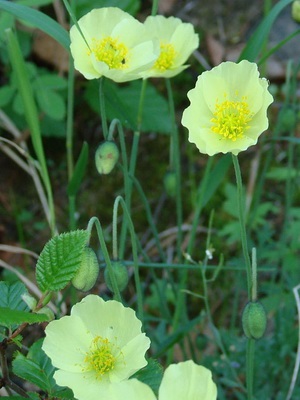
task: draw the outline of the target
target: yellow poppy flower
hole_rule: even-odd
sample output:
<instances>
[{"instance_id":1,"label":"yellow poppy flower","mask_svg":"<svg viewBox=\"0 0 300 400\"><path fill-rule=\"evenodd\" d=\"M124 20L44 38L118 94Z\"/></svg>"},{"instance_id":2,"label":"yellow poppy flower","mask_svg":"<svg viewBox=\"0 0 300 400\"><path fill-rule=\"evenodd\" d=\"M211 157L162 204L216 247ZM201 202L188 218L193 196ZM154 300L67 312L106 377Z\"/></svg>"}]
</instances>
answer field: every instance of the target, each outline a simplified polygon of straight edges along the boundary
<instances>
[{"instance_id":1,"label":"yellow poppy flower","mask_svg":"<svg viewBox=\"0 0 300 400\"><path fill-rule=\"evenodd\" d=\"M117 301L105 301L97 295L89 295L72 307L71 316L65 316L58 320L50 322L45 331L46 335L42 348L52 361L53 365L58 369L54 375L57 385L66 386L72 389L76 398L83 400L97 400L105 396L109 386L114 383L126 380L140 369L146 366L145 353L150 345L150 341L141 330L141 323L136 316L133 310L125 307Z\"/></svg>"},{"instance_id":2,"label":"yellow poppy flower","mask_svg":"<svg viewBox=\"0 0 300 400\"><path fill-rule=\"evenodd\" d=\"M143 24L138 21L129 14L116 7L103 7L105 8L94 9L79 19L78 24L82 32L82 35L76 25L73 25L70 31L70 35L71 43L70 48L74 61L75 68L84 75L86 79L94 79L104 76L117 82L123 82L141 78L141 72L151 67L157 58L159 51L158 41L153 40L152 35L148 34Z\"/></svg>"},{"instance_id":3,"label":"yellow poppy flower","mask_svg":"<svg viewBox=\"0 0 300 400\"><path fill-rule=\"evenodd\" d=\"M192 53L199 45L199 36L195 33L193 25L189 23L183 23L179 18L171 17L165 17L161 15L147 17L144 24L149 34L155 35L159 41L160 45L160 53L153 67L143 74L144 77L160 77L169 78L175 76L188 67L189 66L184 64Z\"/></svg>"},{"instance_id":4,"label":"yellow poppy flower","mask_svg":"<svg viewBox=\"0 0 300 400\"><path fill-rule=\"evenodd\" d=\"M182 124L189 130L189 141L195 144L201 153L211 155L230 152L236 155L240 152L257 143L258 138L268 127L267 108L274 100L268 89L268 81L264 78L260 78L256 64L244 60L239 63L229 62L224 62L211 70L203 73L198 77L195 88L187 92L191 104L183 111Z\"/></svg>"}]
</instances>

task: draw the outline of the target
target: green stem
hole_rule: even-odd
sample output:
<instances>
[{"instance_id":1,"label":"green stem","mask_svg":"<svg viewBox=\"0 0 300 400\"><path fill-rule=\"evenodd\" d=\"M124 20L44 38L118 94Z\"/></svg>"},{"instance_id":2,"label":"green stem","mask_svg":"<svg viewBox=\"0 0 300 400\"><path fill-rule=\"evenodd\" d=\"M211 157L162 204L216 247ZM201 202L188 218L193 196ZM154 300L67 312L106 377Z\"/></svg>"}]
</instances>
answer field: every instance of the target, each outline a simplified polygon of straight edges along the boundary
<instances>
[{"instance_id":1,"label":"green stem","mask_svg":"<svg viewBox=\"0 0 300 400\"><path fill-rule=\"evenodd\" d=\"M96 227L98 237L103 255L109 275L111 282L114 295L114 298L118 301L122 303L122 299L121 296L116 280L109 255L105 241L103 232L102 227L98 218L97 217L93 217L89 220L88 224L87 229L86 229L90 237L94 224Z\"/></svg>"},{"instance_id":2,"label":"green stem","mask_svg":"<svg viewBox=\"0 0 300 400\"><path fill-rule=\"evenodd\" d=\"M137 296L137 310L138 318L143 322L144 318L143 305L143 296L140 278L139 275L139 264L138 255L137 240L133 224L130 215L129 211L126 204L124 200L121 196L117 196L115 200L115 204L116 210L119 203L121 203L125 218L126 223L127 221L129 231L130 233L132 250L134 269L134 276L136 288Z\"/></svg>"},{"instance_id":3,"label":"green stem","mask_svg":"<svg viewBox=\"0 0 300 400\"><path fill-rule=\"evenodd\" d=\"M207 187L213 162L213 157L209 157L208 161L206 165L204 175L199 186L197 193L196 205L195 210L193 217L192 228L191 227L190 237L187 249L188 254L190 254L191 253L195 243L197 228L199 224L199 221L201 213L203 206L203 200Z\"/></svg>"},{"instance_id":4,"label":"green stem","mask_svg":"<svg viewBox=\"0 0 300 400\"><path fill-rule=\"evenodd\" d=\"M232 159L233 161L236 179L237 187L237 193L238 209L240 226L242 247L244 258L246 268L247 278L248 297L250 300L251 296L252 283L251 264L248 249L245 218L244 211L243 187L241 173L239 163L237 156L232 155Z\"/></svg>"},{"instance_id":5,"label":"green stem","mask_svg":"<svg viewBox=\"0 0 300 400\"><path fill-rule=\"evenodd\" d=\"M182 241L182 223L183 219L182 214L182 208L181 185L181 170L180 153L178 131L175 119L175 111L173 93L170 79L166 79L166 83L168 96L170 115L171 115L172 130L170 139L172 143L171 147L172 155L170 158L173 165L170 165L171 169L175 171L176 181L176 212L178 232L177 241L177 257L180 263L182 257L182 253L181 249Z\"/></svg>"},{"instance_id":6,"label":"green stem","mask_svg":"<svg viewBox=\"0 0 300 400\"><path fill-rule=\"evenodd\" d=\"M237 156L232 155L236 179L237 187L237 193L238 209L240 226L241 234L241 239L244 258L246 268L247 278L248 297L250 301L254 293L256 297L256 284L254 284L255 287L253 288L251 264L248 249L244 208L243 189L242 178L239 164ZM254 349L255 343L253 339L247 339L246 363L247 389L247 394L248 400L252 400L253 392L253 381L254 359ZM255 273L255 283L256 281L256 269L254 265Z\"/></svg>"},{"instance_id":7,"label":"green stem","mask_svg":"<svg viewBox=\"0 0 300 400\"><path fill-rule=\"evenodd\" d=\"M153 0L152 5L151 15L154 16L157 14L158 8L159 0Z\"/></svg>"},{"instance_id":8,"label":"green stem","mask_svg":"<svg viewBox=\"0 0 300 400\"><path fill-rule=\"evenodd\" d=\"M247 339L247 344L246 361L247 379L246 377L247 383L247 399L249 400L253 400L253 386L254 366L254 362L255 344L255 340L250 338L251 339Z\"/></svg>"},{"instance_id":9,"label":"green stem","mask_svg":"<svg viewBox=\"0 0 300 400\"><path fill-rule=\"evenodd\" d=\"M129 175L135 176L135 172L139 143L140 135L142 120L142 116L144 104L147 82L146 78L145 80L142 80L142 84L141 89L138 109L137 120L137 128L134 132L131 152L129 166ZM119 253L121 258L124 258L125 244L127 229L127 224L128 223L124 222L121 233L120 242L120 246ZM128 211L130 212L131 208L132 189L133 185L132 180L127 180L126 195L125 199Z\"/></svg>"},{"instance_id":10,"label":"green stem","mask_svg":"<svg viewBox=\"0 0 300 400\"><path fill-rule=\"evenodd\" d=\"M118 259L118 238L117 234L118 230L118 220L117 222L118 216L118 203L116 200L114 203L113 212L112 231L112 247L113 259L116 260Z\"/></svg>"},{"instance_id":11,"label":"green stem","mask_svg":"<svg viewBox=\"0 0 300 400\"><path fill-rule=\"evenodd\" d=\"M252 286L251 297L251 301L254 302L257 300L257 263L256 252L256 248L253 248L252 251Z\"/></svg>"},{"instance_id":12,"label":"green stem","mask_svg":"<svg viewBox=\"0 0 300 400\"><path fill-rule=\"evenodd\" d=\"M108 126L106 116L105 102L104 89L104 85L105 79L106 78L102 77L100 79L99 91L100 111L101 118L102 124L103 135L105 140L107 140L108 136Z\"/></svg>"}]
</instances>

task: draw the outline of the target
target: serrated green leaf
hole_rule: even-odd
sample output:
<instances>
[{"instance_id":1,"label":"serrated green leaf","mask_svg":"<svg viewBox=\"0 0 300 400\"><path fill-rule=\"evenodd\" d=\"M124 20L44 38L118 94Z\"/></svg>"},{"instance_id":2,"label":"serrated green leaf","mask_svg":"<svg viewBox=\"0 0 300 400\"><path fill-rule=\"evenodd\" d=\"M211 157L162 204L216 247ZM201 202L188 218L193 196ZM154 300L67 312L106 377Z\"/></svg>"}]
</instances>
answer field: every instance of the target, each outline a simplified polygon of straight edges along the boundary
<instances>
[{"instance_id":1,"label":"serrated green leaf","mask_svg":"<svg viewBox=\"0 0 300 400\"><path fill-rule=\"evenodd\" d=\"M0 282L0 307L5 307L9 308L13 310L27 311L29 309L26 303L23 301L21 296L28 292L24 284L20 282L12 283L14 284L9 284L5 282Z\"/></svg>"},{"instance_id":2,"label":"serrated green leaf","mask_svg":"<svg viewBox=\"0 0 300 400\"><path fill-rule=\"evenodd\" d=\"M47 321L49 320L47 315L43 314L37 314L26 311L16 310L12 310L11 308L5 307L0 307L0 325L7 327L11 327L16 325L20 325L23 323L29 323L29 324L42 322Z\"/></svg>"},{"instance_id":3,"label":"serrated green leaf","mask_svg":"<svg viewBox=\"0 0 300 400\"><path fill-rule=\"evenodd\" d=\"M54 20L45 14L39 11L29 7L14 3L4 0L0 0L0 9L1 9L12 14L17 18L25 21L40 29L52 37L65 48L69 50L70 43L70 39L68 34L66 30Z\"/></svg>"},{"instance_id":4,"label":"serrated green leaf","mask_svg":"<svg viewBox=\"0 0 300 400\"><path fill-rule=\"evenodd\" d=\"M34 384L43 390L50 394L51 394L54 389L56 390L57 386L53 377L55 369L52 364L51 361L43 351L41 348L42 344L42 339L32 345L26 357L19 352L17 354L12 364L14 374L15 374L21 378Z\"/></svg>"},{"instance_id":5,"label":"serrated green leaf","mask_svg":"<svg viewBox=\"0 0 300 400\"><path fill-rule=\"evenodd\" d=\"M74 172L70 181L67 188L67 192L69 196L75 196L78 191L86 170L88 159L88 143L84 142L79 156L74 169Z\"/></svg>"},{"instance_id":6,"label":"serrated green leaf","mask_svg":"<svg viewBox=\"0 0 300 400\"><path fill-rule=\"evenodd\" d=\"M157 360L152 359L148 359L148 363L146 367L136 373L132 378L135 378L146 384L151 387L151 388L154 392L154 393L158 394L158 390L162 379L163 373L163 369L162 367Z\"/></svg>"},{"instance_id":7,"label":"serrated green leaf","mask_svg":"<svg viewBox=\"0 0 300 400\"><path fill-rule=\"evenodd\" d=\"M137 118L139 105L139 101L141 89L141 81L131 82L125 86L116 85L114 82L106 80L104 84L104 89L106 113L109 120L118 119L126 127L132 130L137 130ZM149 81L146 88L142 119L142 132L146 132L171 133L171 120L167 100L161 96ZM89 82L87 86L87 90L85 94L85 99L95 112L99 112L99 83L95 82Z\"/></svg>"},{"instance_id":8,"label":"serrated green leaf","mask_svg":"<svg viewBox=\"0 0 300 400\"><path fill-rule=\"evenodd\" d=\"M69 282L72 279L80 265L82 253L88 238L88 233L84 229L61 234L52 238L44 247L37 262L36 275L36 279L39 287L43 292L60 290L64 288Z\"/></svg>"}]
</instances>

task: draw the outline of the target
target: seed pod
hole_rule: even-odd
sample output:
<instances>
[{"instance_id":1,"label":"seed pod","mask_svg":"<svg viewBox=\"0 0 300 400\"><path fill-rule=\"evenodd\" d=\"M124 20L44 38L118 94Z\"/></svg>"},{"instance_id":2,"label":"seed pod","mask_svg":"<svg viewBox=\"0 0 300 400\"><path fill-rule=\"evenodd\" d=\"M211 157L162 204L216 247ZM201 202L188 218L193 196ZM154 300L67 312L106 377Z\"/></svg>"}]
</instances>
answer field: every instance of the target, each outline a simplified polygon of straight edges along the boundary
<instances>
[{"instance_id":1,"label":"seed pod","mask_svg":"<svg viewBox=\"0 0 300 400\"><path fill-rule=\"evenodd\" d=\"M81 262L80 266L76 273L71 282L76 289L80 290L85 292L90 290L95 284L99 273L99 265L97 257L94 251L90 247L86 247L82 255Z\"/></svg>"},{"instance_id":2,"label":"seed pod","mask_svg":"<svg viewBox=\"0 0 300 400\"><path fill-rule=\"evenodd\" d=\"M242 322L244 333L248 338L256 339L260 339L264 334L266 328L267 322L267 318L265 310L263 306L260 302L256 301L257 302L248 302L243 311L242 318Z\"/></svg>"},{"instance_id":3,"label":"seed pod","mask_svg":"<svg viewBox=\"0 0 300 400\"><path fill-rule=\"evenodd\" d=\"M126 287L128 283L129 278L127 269L125 265L122 261L112 261L111 263L116 282L119 291L123 291ZM107 287L112 291L113 291L112 282L109 274L108 269L106 266L104 273L104 277Z\"/></svg>"},{"instance_id":4,"label":"seed pod","mask_svg":"<svg viewBox=\"0 0 300 400\"><path fill-rule=\"evenodd\" d=\"M166 192L169 197L174 198L176 195L176 175L174 171L168 171L165 175L163 180L164 186Z\"/></svg>"},{"instance_id":5,"label":"seed pod","mask_svg":"<svg viewBox=\"0 0 300 400\"><path fill-rule=\"evenodd\" d=\"M116 164L119 158L119 150L115 142L113 141L103 141L98 147L95 154L95 163L97 170L100 174L108 174L112 171Z\"/></svg>"}]
</instances>

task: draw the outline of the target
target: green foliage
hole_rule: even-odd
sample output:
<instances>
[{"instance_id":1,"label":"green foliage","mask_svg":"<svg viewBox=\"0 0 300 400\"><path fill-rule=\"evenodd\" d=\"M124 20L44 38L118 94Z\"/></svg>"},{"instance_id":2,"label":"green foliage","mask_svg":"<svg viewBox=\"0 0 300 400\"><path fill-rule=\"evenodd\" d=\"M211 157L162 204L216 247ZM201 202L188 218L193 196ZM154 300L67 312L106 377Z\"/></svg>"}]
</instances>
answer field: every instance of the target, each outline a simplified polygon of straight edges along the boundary
<instances>
[{"instance_id":1,"label":"green foliage","mask_svg":"<svg viewBox=\"0 0 300 400\"><path fill-rule=\"evenodd\" d=\"M28 306L26 304L22 299L22 295L27 293L27 290L24 284L20 282L12 283L14 284L9 284L5 282L0 282L0 307L5 307L9 308L13 310L26 311L28 310Z\"/></svg>"},{"instance_id":2,"label":"green foliage","mask_svg":"<svg viewBox=\"0 0 300 400\"><path fill-rule=\"evenodd\" d=\"M74 171L71 179L69 183L68 184L67 191L69 196L75 196L79 189L83 179L86 169L88 161L88 143L84 142L79 156L77 161L75 165Z\"/></svg>"},{"instance_id":3,"label":"green foliage","mask_svg":"<svg viewBox=\"0 0 300 400\"><path fill-rule=\"evenodd\" d=\"M105 104L107 116L109 120L117 119L121 122L123 126L133 130L137 130L137 119L142 81L135 81L123 86L118 85L111 81L106 80L104 86ZM144 106L142 116L142 124L141 128L142 132L150 132L165 133L169 134L171 130L171 122L169 110L167 102L149 82L146 89ZM95 112L99 113L99 95L97 83L89 81L85 95L85 99Z\"/></svg>"},{"instance_id":4,"label":"green foliage","mask_svg":"<svg viewBox=\"0 0 300 400\"><path fill-rule=\"evenodd\" d=\"M276 19L282 10L289 4L294 0L281 0L276 4L263 20L258 27L255 32L249 40L243 51L241 53L239 59L240 60L246 59L253 62L258 58L267 39L273 24Z\"/></svg>"},{"instance_id":5,"label":"green foliage","mask_svg":"<svg viewBox=\"0 0 300 400\"><path fill-rule=\"evenodd\" d=\"M60 290L64 288L74 276L80 265L82 253L87 241L88 237L87 231L81 230L77 230L55 236L46 244L41 253L36 266L36 279L40 289L44 292Z\"/></svg>"},{"instance_id":6,"label":"green foliage","mask_svg":"<svg viewBox=\"0 0 300 400\"><path fill-rule=\"evenodd\" d=\"M136 373L132 378L135 378L146 384L151 387L151 388L154 392L154 393L158 394L158 390L162 379L163 374L163 370L161 365L159 364L157 360L151 359L147 359L148 363L146 367Z\"/></svg>"},{"instance_id":7,"label":"green foliage","mask_svg":"<svg viewBox=\"0 0 300 400\"><path fill-rule=\"evenodd\" d=\"M67 86L67 82L65 78L49 73L42 69L38 68L33 63L26 63L25 65L29 80L30 80L33 93L33 95L41 112L50 118L59 121L64 119L66 112L66 107L65 103L64 92ZM24 116L26 112L20 91L19 90L19 85L17 77L15 73L12 73L10 83L3 86L0 90L0 106L10 107L10 102L14 112ZM55 130L51 136L56 136Z\"/></svg>"},{"instance_id":8,"label":"green foliage","mask_svg":"<svg viewBox=\"0 0 300 400\"><path fill-rule=\"evenodd\" d=\"M7 327L11 327L15 325L20 325L23 323L30 323L28 324L38 323L46 321L48 321L48 319L47 315L43 314L36 314L29 312L17 310L12 310L11 308L5 307L0 307L0 325Z\"/></svg>"},{"instance_id":9,"label":"green foliage","mask_svg":"<svg viewBox=\"0 0 300 400\"><path fill-rule=\"evenodd\" d=\"M75 12L78 19L85 14L95 8L108 7L118 7L131 14L134 15L136 14L140 6L140 0L74 0Z\"/></svg>"},{"instance_id":10,"label":"green foliage","mask_svg":"<svg viewBox=\"0 0 300 400\"><path fill-rule=\"evenodd\" d=\"M11 146L23 161L30 159L42 181L37 187L39 195L45 188L45 201L49 207L52 234L67 228L68 212L70 219L69 229L76 229L77 215L84 218L95 208L107 226L103 231L100 224L96 224L103 266L110 258L106 243L112 246L114 258L125 260L121 279L126 277L121 300L138 310L145 332L152 339L149 357L158 357L162 365L150 358L147 366L133 376L149 385L157 395L164 367L183 358L191 358L211 369L218 388L218 400L232 399L245 400L248 362L245 357L246 339L242 331L242 322L249 338L260 338L265 327L266 316L261 306L253 303L247 308L242 321L242 310L247 294L237 197L230 154L208 158L190 149L181 126L179 140L174 134L173 123L180 119L186 99L186 90L202 68L192 60L190 69L173 80L174 96L179 106L173 122L163 80L148 81L143 104L140 104L142 81L119 84L104 80L104 103L108 120L120 120L109 133L117 136L121 155L115 176L86 177L90 146L95 149L102 139L99 124L99 80L87 81L76 77L75 87L71 68L67 80L56 71L43 69L32 51L32 34L23 30L37 26L68 50L70 42L68 32L44 13L31 8L51 4L45 12L53 13L51 0L0 1L0 34L1 86L0 90L1 126L0 146L7 145L5 119L6 115L25 137L30 131L29 157L23 157L26 146L19 152L17 146L23 146L26 139L16 138ZM260 300L268 312L269 323L264 336L256 344L254 364L254 399L285 400L297 358L298 334L297 305L292 291L299 282L299 243L300 221L299 194L299 66L288 61L286 83L276 93L275 111L270 109L269 130L274 132L250 151L240 155L244 185L244 203L248 244L245 253L255 245L258 257L258 291ZM12 259L10 268L1 273L2 278L14 283L0 282L0 349L16 345L21 351L7 353L13 381L26 391L20 379L36 386L36 393L27 393L32 400L43 398L74 399L71 390L58 387L53 377L55 369L41 348L42 325L28 327L19 333L22 323L38 324L51 318L46 315L31 312L21 297L28 292L23 283L14 281L22 274L31 281L32 257L26 254L20 263ZM86 230L75 230L55 236L45 245L36 265L36 280L43 297L33 300L46 305L51 299L58 317L78 301L78 294L69 283L79 270L85 246L90 240L92 224ZM240 59L259 60L260 65L300 31L295 30L269 50L268 37L275 21L292 0L280 0L267 13L240 55ZM36 231L25 232L29 224L40 224L41 239L49 235L36 207L23 208L18 204L15 218L22 247L41 246ZM117 6L135 16L141 7L143 19L152 4L135 0L73 0L70 4L77 18L96 7ZM52 161L52 141L44 141L46 136L67 136L66 161ZM173 199L165 198L163 191L163 175L168 169L181 175L174 192L174 174L166 189ZM112 199L121 193L126 204L126 218L114 208L111 222ZM20 194L3 190L0 207L1 213L11 198L18 203ZM109 300L111 295L102 282L93 289ZM59 203L55 210L51 190L59 188ZM224 251L226 260L221 272L217 263ZM296 385L292 398L300 398L300 387ZM33 194L26 181L26 196L31 199ZM75 201L83 186L83 202ZM3 396L10 400L27 398L20 396ZM30 157L32 143L37 162ZM36 295L35 281L28 284ZM75 164L72 156L81 151ZM69 198L69 209L64 198L66 192ZM59 179L64 175L66 190ZM15 20L21 21L23 26L21 31ZM98 273L97 257L94 253L95 266ZM84 273L79 280L85 282L87 277ZM74 99L76 107L74 116L72 109ZM47 174L51 164L51 181ZM61 294L51 293L68 288ZM68 177L64 170L67 163ZM124 187L119 185L124 178Z\"/></svg>"},{"instance_id":11,"label":"green foliage","mask_svg":"<svg viewBox=\"0 0 300 400\"><path fill-rule=\"evenodd\" d=\"M53 375L56 369L52 365L51 361L43 351L41 347L44 340L40 339L31 346L26 356L19 352L16 355L12 364L14 373L19 377L32 383L47 393L51 396L61 398L74 398L71 390L62 388L56 385Z\"/></svg>"},{"instance_id":12,"label":"green foliage","mask_svg":"<svg viewBox=\"0 0 300 400\"><path fill-rule=\"evenodd\" d=\"M0 0L0 9L12 14L17 18L25 21L42 30L46 33L53 37L59 43L67 49L69 49L70 41L69 36L67 32L64 28L51 18L45 14L39 11L29 7L23 5L10 2L4 0Z\"/></svg>"}]
</instances>

